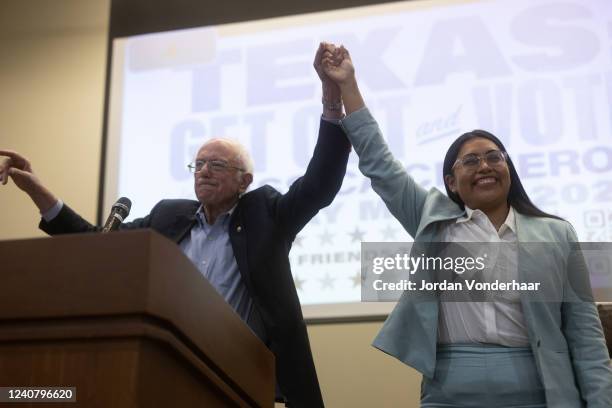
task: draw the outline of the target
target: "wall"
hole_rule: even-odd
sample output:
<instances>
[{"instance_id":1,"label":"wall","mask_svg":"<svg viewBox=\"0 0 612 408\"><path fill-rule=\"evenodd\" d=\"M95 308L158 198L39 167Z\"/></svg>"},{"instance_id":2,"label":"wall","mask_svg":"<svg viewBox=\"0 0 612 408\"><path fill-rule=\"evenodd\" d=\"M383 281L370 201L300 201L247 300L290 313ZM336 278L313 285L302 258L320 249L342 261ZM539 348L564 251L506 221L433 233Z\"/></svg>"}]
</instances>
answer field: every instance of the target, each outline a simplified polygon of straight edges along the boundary
<instances>
[{"instance_id":1,"label":"wall","mask_svg":"<svg viewBox=\"0 0 612 408\"><path fill-rule=\"evenodd\" d=\"M54 192L90 221L94 221L96 211L103 110L106 40L110 0L60 0L48 1L26 0L1 0L0 5L0 48L3 57L0 66L0 147L19 151L30 159L37 174ZM420 376L414 371L369 346L382 323L315 324L308 327L322 390L328 407L418 407ZM0 240L44 236L37 228L38 212L28 198L10 182L8 186L0 186Z\"/></svg>"},{"instance_id":2,"label":"wall","mask_svg":"<svg viewBox=\"0 0 612 408\"><path fill-rule=\"evenodd\" d=\"M316 367L326 406L332 408L340 407L363 408L410 408L419 406L421 374L369 345L383 323L351 323L349 324L327 324L311 325L308 329Z\"/></svg>"},{"instance_id":3,"label":"wall","mask_svg":"<svg viewBox=\"0 0 612 408\"><path fill-rule=\"evenodd\" d=\"M25 0L3 0L0 4L0 49L3 53L0 68L0 147L18 151L29 158L35 171L48 187L93 222L96 210L103 104L106 34L110 3L106 0L85 1L75 0L45 1ZM0 187L0 239L14 239L43 235L37 228L38 210L12 183Z\"/></svg>"}]
</instances>

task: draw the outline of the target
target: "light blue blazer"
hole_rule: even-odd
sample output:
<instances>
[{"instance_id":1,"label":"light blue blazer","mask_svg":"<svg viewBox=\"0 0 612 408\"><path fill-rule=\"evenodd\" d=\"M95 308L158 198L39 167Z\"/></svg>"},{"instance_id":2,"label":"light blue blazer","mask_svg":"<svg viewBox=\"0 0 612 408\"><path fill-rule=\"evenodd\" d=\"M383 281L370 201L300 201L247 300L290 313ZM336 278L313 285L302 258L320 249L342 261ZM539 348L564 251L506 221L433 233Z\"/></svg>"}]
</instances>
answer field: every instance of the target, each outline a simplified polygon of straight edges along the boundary
<instances>
[{"instance_id":1,"label":"light blue blazer","mask_svg":"<svg viewBox=\"0 0 612 408\"><path fill-rule=\"evenodd\" d=\"M552 246L558 253L543 257L530 250L528 245L521 245L519 255L519 279L531 276L532 271L546 271L543 275L558 292L559 301L530 301L529 295L520 295L531 347L544 388L548 407L589 407L612 408L612 368L596 306L591 302L568 299L569 289L565 270L549 260L564 259L564 251L568 250L571 242L577 242L577 237L569 222L548 218L527 216L515 212L518 242L560 243ZM425 190L408 175L402 164L394 159L385 142L378 126L368 109L364 108L343 119L342 124L359 158L359 168L364 175L370 178L374 190L382 198L389 210L416 242L438 242L441 238L442 226L466 214L460 207L437 189ZM373 342L373 346L421 372L426 377L433 378L435 370L438 320L438 301L436 297L424 300L421 295L406 291ZM581 276L582 282L590 291L588 276Z\"/></svg>"}]
</instances>

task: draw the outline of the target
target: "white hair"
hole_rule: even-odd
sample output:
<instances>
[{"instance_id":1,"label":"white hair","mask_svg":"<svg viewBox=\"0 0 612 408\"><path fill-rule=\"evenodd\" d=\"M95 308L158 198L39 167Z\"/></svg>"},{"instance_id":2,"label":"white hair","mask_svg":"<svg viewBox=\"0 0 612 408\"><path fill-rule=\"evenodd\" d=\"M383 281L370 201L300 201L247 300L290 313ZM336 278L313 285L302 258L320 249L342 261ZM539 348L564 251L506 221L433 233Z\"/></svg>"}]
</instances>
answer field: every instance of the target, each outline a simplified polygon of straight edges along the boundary
<instances>
[{"instance_id":1,"label":"white hair","mask_svg":"<svg viewBox=\"0 0 612 408\"><path fill-rule=\"evenodd\" d=\"M210 143L219 141L229 145L236 154L233 158L246 173L253 175L254 169L254 163L252 158L249 152L244 145L235 139L217 137L219 138L213 138L208 140L202 147L206 146Z\"/></svg>"}]
</instances>

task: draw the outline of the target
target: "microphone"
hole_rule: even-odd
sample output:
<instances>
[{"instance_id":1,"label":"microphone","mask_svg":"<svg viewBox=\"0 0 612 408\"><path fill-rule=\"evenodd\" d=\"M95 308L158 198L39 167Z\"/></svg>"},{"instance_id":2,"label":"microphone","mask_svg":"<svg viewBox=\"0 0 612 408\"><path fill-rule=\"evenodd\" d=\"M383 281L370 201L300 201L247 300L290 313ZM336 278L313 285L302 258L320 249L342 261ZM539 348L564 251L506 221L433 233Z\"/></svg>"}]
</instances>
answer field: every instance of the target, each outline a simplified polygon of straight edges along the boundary
<instances>
[{"instance_id":1,"label":"microphone","mask_svg":"<svg viewBox=\"0 0 612 408\"><path fill-rule=\"evenodd\" d=\"M110 232L118 229L119 226L123 221L129 214L131 207L131 201L125 197L120 197L117 201L112 207L111 211L101 232L104 233Z\"/></svg>"}]
</instances>

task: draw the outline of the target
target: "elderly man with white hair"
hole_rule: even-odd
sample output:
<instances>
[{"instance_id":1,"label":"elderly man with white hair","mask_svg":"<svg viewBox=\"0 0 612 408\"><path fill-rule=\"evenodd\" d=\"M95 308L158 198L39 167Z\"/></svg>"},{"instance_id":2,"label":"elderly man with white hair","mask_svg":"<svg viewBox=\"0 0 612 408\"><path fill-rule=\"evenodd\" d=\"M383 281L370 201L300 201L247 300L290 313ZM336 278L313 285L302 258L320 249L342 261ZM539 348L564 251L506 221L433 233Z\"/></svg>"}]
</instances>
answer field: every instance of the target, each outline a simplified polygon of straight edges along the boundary
<instances>
[{"instance_id":1,"label":"elderly man with white hair","mask_svg":"<svg viewBox=\"0 0 612 408\"><path fill-rule=\"evenodd\" d=\"M200 148L190 168L194 175L195 200L176 199L159 201L147 216L121 225L120 229L152 228L175 242L241 317L276 355L277 399L292 407L323 407L323 402L297 293L291 273L288 255L294 239L298 233L317 212L330 204L341 187L351 147L337 120L343 115L339 88L326 77L318 63L324 48L321 44L315 60L315 67L323 85L323 112L317 144L305 174L294 182L287 193L282 194L268 185L246 192L253 179L253 165L247 150L236 141L224 139L211 139ZM6 156L0 163L0 181L5 185L9 177L28 194L44 216L39 227L51 235L66 233L88 232L100 230L81 217L49 191L34 174L28 161L16 152L0 150L0 156Z\"/></svg>"}]
</instances>

